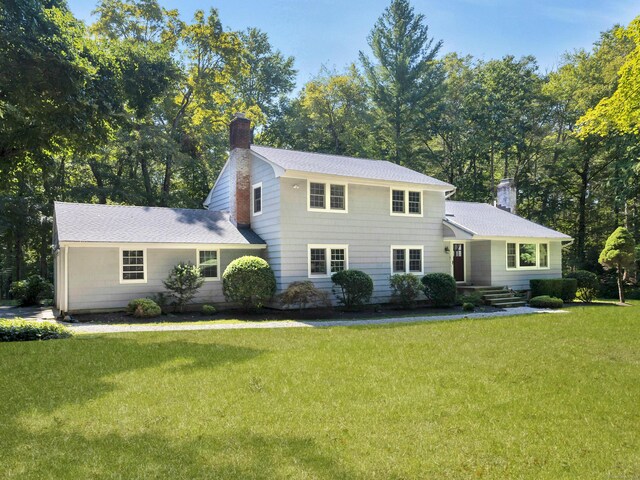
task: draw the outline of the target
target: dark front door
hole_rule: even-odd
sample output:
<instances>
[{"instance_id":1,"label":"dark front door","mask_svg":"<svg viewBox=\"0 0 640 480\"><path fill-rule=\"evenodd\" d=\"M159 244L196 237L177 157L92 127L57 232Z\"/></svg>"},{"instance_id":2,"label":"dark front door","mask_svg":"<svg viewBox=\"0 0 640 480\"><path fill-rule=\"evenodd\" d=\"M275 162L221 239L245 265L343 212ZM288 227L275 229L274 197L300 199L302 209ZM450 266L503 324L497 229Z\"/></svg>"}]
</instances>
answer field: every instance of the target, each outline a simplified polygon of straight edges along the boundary
<instances>
[{"instance_id":1,"label":"dark front door","mask_svg":"<svg viewBox=\"0 0 640 480\"><path fill-rule=\"evenodd\" d=\"M457 282L465 282L464 261L464 244L458 243L453 243L453 265L454 277Z\"/></svg>"}]
</instances>

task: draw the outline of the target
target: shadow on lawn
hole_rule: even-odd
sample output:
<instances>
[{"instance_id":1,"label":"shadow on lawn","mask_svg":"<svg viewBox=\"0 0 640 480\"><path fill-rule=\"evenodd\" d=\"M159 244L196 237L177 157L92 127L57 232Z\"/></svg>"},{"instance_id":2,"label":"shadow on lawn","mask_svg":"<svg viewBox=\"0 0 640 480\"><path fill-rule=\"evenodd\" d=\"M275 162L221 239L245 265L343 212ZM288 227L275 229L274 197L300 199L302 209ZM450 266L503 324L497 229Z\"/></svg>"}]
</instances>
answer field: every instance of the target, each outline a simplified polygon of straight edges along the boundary
<instances>
[{"instance_id":1,"label":"shadow on lawn","mask_svg":"<svg viewBox=\"0 0 640 480\"><path fill-rule=\"evenodd\" d=\"M54 341L5 344L0 351L0 377L2 381L0 392L0 427L4 426L22 412L33 410L48 412L68 404L76 404L81 407L84 403L112 391L114 387L108 378L112 375L174 363L171 368L184 371L222 367L229 364L248 361L261 355L261 350L223 344L192 341L158 341L158 337L140 336L135 339L111 336L107 341L97 341L89 337ZM10 361L5 361L2 357L10 357Z\"/></svg>"}]
</instances>

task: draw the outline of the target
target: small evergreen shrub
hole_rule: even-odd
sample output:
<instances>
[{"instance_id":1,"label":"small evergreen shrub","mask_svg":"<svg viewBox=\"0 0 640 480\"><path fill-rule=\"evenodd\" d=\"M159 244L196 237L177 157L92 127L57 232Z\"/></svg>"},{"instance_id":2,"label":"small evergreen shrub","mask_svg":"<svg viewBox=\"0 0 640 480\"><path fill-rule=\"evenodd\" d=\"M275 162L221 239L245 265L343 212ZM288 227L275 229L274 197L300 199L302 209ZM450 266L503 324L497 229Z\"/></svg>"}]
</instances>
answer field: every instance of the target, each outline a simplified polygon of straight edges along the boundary
<instances>
[{"instance_id":1,"label":"small evergreen shrub","mask_svg":"<svg viewBox=\"0 0 640 480\"><path fill-rule=\"evenodd\" d=\"M21 341L44 340L66 338L72 336L72 332L62 325L53 322L45 321L28 321L21 319L13 319L11 320L0 320L0 342Z\"/></svg>"},{"instance_id":2,"label":"small evergreen shrub","mask_svg":"<svg viewBox=\"0 0 640 480\"><path fill-rule=\"evenodd\" d=\"M160 307L152 300L148 298L139 298L129 301L127 308L127 312L131 314L137 318L151 318L159 316L162 312Z\"/></svg>"},{"instance_id":3,"label":"small evergreen shrub","mask_svg":"<svg viewBox=\"0 0 640 480\"><path fill-rule=\"evenodd\" d=\"M597 274L584 270L577 270L579 271L572 272L567 275L567 278L572 278L576 279L577 285L577 289L576 296L579 300L590 304L597 296L599 292L600 284Z\"/></svg>"},{"instance_id":4,"label":"small evergreen shrub","mask_svg":"<svg viewBox=\"0 0 640 480\"><path fill-rule=\"evenodd\" d=\"M422 287L419 278L412 274L408 273L404 274L395 274L390 277L391 297L392 302L399 304L404 308L411 308L415 307L418 298L422 290Z\"/></svg>"},{"instance_id":5,"label":"small evergreen shrub","mask_svg":"<svg viewBox=\"0 0 640 480\"><path fill-rule=\"evenodd\" d=\"M572 301L575 297L577 289L577 280L574 278L559 278L555 279L534 279L530 280L531 293L531 297L546 296L561 298L563 301L568 302Z\"/></svg>"},{"instance_id":6,"label":"small evergreen shrub","mask_svg":"<svg viewBox=\"0 0 640 480\"><path fill-rule=\"evenodd\" d=\"M20 306L25 306L38 305L44 299L53 299L53 285L49 282L39 275L30 275L27 279L13 282L10 287L10 292L14 299L15 299L19 302Z\"/></svg>"},{"instance_id":7,"label":"small evergreen shrub","mask_svg":"<svg viewBox=\"0 0 640 480\"><path fill-rule=\"evenodd\" d=\"M225 297L228 301L240 304L245 310L253 310L261 307L274 296L276 289L276 281L275 276L270 266L264 259L253 256L245 256L232 261L225 270L223 274L223 292Z\"/></svg>"},{"instance_id":8,"label":"small evergreen shrub","mask_svg":"<svg viewBox=\"0 0 640 480\"><path fill-rule=\"evenodd\" d=\"M208 315L213 315L217 313L217 310L215 306L206 304L202 306L201 310L203 314Z\"/></svg>"},{"instance_id":9,"label":"small evergreen shrub","mask_svg":"<svg viewBox=\"0 0 640 480\"><path fill-rule=\"evenodd\" d=\"M338 298L339 302L343 304L346 308L354 308L368 303L373 293L373 281L370 276L360 270L348 269L333 274L331 279L335 286L334 289Z\"/></svg>"},{"instance_id":10,"label":"small evergreen shrub","mask_svg":"<svg viewBox=\"0 0 640 480\"><path fill-rule=\"evenodd\" d=\"M431 273L422 277L421 281L423 285L423 290L428 300L436 307L450 307L454 305L456 301L456 297L457 289L455 280L451 275L444 273Z\"/></svg>"},{"instance_id":11,"label":"small evergreen shrub","mask_svg":"<svg viewBox=\"0 0 640 480\"><path fill-rule=\"evenodd\" d=\"M463 310L469 312L469 311L473 311L475 310L475 306L473 303L465 302L467 303L463 303L462 308Z\"/></svg>"},{"instance_id":12,"label":"small evergreen shrub","mask_svg":"<svg viewBox=\"0 0 640 480\"><path fill-rule=\"evenodd\" d=\"M470 303L477 307L483 305L484 302L482 298L482 294L477 292L473 292L461 295L457 295L456 300L456 305L462 306L465 303Z\"/></svg>"},{"instance_id":13,"label":"small evergreen shrub","mask_svg":"<svg viewBox=\"0 0 640 480\"><path fill-rule=\"evenodd\" d=\"M175 299L175 304L179 311L183 311L185 305L193 299L197 292L204 282L204 278L201 271L197 266L190 263L181 263L173 267L167 279L163 281L164 286L169 290L169 295Z\"/></svg>"},{"instance_id":14,"label":"small evergreen shrub","mask_svg":"<svg viewBox=\"0 0 640 480\"><path fill-rule=\"evenodd\" d=\"M305 308L309 305L321 305L326 307L330 306L330 301L327 292L319 289L310 281L297 281L291 283L284 292L280 295L279 299L284 306L296 306L301 310Z\"/></svg>"},{"instance_id":15,"label":"small evergreen shrub","mask_svg":"<svg viewBox=\"0 0 640 480\"><path fill-rule=\"evenodd\" d=\"M548 308L553 309L562 308L563 304L562 298L551 297L547 295L542 296L533 297L529 301L529 305L534 308Z\"/></svg>"}]
</instances>

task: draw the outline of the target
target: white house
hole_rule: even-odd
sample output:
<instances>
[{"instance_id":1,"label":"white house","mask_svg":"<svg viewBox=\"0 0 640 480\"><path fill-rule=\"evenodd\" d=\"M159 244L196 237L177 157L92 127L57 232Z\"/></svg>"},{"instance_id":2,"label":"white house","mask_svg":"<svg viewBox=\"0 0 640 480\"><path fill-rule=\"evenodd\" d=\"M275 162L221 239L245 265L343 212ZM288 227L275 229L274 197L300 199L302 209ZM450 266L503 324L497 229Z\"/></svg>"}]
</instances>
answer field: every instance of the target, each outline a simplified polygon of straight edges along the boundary
<instances>
[{"instance_id":1,"label":"white house","mask_svg":"<svg viewBox=\"0 0 640 480\"><path fill-rule=\"evenodd\" d=\"M163 291L162 281L175 264L188 261L202 266L206 281L195 302L207 303L223 302L221 274L232 259L248 254L265 257L275 272L279 292L296 280L311 280L319 287L331 291L331 273L348 267L365 271L374 279L374 303L389 301L389 276L402 271L419 275L429 272L450 272L461 285L504 286L516 290L529 288L529 279L561 277L562 244L572 238L514 215L515 191L508 180L499 185L499 206L446 200L456 191L454 186L390 162L287 150L251 145L250 121L239 114L230 124L230 156L201 210L62 203L55 203L54 233L56 306L63 312L122 309L131 299Z\"/></svg>"}]
</instances>

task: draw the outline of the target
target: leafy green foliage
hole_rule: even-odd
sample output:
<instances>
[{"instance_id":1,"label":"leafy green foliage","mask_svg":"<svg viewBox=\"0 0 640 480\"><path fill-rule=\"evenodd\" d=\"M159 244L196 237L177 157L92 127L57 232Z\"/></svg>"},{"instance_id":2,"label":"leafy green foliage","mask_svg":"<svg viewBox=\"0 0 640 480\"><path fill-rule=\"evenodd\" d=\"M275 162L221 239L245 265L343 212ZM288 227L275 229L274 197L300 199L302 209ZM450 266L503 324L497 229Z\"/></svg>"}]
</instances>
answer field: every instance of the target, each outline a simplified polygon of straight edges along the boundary
<instances>
[{"instance_id":1,"label":"leafy green foliage","mask_svg":"<svg viewBox=\"0 0 640 480\"><path fill-rule=\"evenodd\" d=\"M431 273L423 276L421 280L425 295L434 307L450 307L454 305L456 301L457 288L455 280L451 275L443 273Z\"/></svg>"},{"instance_id":2,"label":"leafy green foliage","mask_svg":"<svg viewBox=\"0 0 640 480\"><path fill-rule=\"evenodd\" d=\"M577 289L576 296L579 300L590 304L598 295L600 287L599 277L595 273L583 270L577 270L579 271L572 272L566 275L567 278L572 278L576 279L577 285Z\"/></svg>"},{"instance_id":3,"label":"leafy green foliage","mask_svg":"<svg viewBox=\"0 0 640 480\"><path fill-rule=\"evenodd\" d=\"M244 256L234 260L228 265L223 274L223 292L227 301L240 304L245 310L254 310L261 307L267 302L271 300L275 294L276 288L276 281L274 273L266 260L255 256Z\"/></svg>"},{"instance_id":4,"label":"leafy green foliage","mask_svg":"<svg viewBox=\"0 0 640 480\"><path fill-rule=\"evenodd\" d=\"M406 274L395 274L390 277L391 297L392 302L399 304L404 308L411 308L415 307L418 298L422 291L422 286L419 278L413 274L408 273Z\"/></svg>"},{"instance_id":5,"label":"leafy green foliage","mask_svg":"<svg viewBox=\"0 0 640 480\"><path fill-rule=\"evenodd\" d=\"M151 318L156 317L161 315L162 311L160 306L155 302L151 299L147 298L139 298L129 301L127 308L127 312L135 317L140 318Z\"/></svg>"},{"instance_id":6,"label":"leafy green foliage","mask_svg":"<svg viewBox=\"0 0 640 480\"><path fill-rule=\"evenodd\" d=\"M327 292L319 289L310 281L297 281L291 283L284 292L281 293L279 297L280 302L285 306L297 306L301 310L309 306L322 306L327 307L331 305Z\"/></svg>"},{"instance_id":7,"label":"leafy green foliage","mask_svg":"<svg viewBox=\"0 0 640 480\"><path fill-rule=\"evenodd\" d=\"M11 284L10 291L14 299L18 300L19 304L22 306L38 305L44 299L53 299L53 285L49 282L39 275L31 275L25 280L16 281Z\"/></svg>"},{"instance_id":8,"label":"leafy green foliage","mask_svg":"<svg viewBox=\"0 0 640 480\"><path fill-rule=\"evenodd\" d=\"M201 270L197 266L190 263L181 263L174 266L166 280L162 281L168 292L175 300L176 305L180 312L184 310L184 306L192 300L204 282Z\"/></svg>"},{"instance_id":9,"label":"leafy green foliage","mask_svg":"<svg viewBox=\"0 0 640 480\"><path fill-rule=\"evenodd\" d=\"M462 304L462 307L463 311L470 312L475 310L476 305L474 303L468 302L466 302Z\"/></svg>"},{"instance_id":10,"label":"leafy green foliage","mask_svg":"<svg viewBox=\"0 0 640 480\"><path fill-rule=\"evenodd\" d=\"M566 302L570 302L575 298L578 286L578 281L574 278L560 278L556 279L530 279L531 297L548 296L560 298Z\"/></svg>"},{"instance_id":11,"label":"leafy green foliage","mask_svg":"<svg viewBox=\"0 0 640 480\"><path fill-rule=\"evenodd\" d=\"M203 305L201 310L203 314L209 315L213 315L217 313L217 311L216 306L204 304L206 305Z\"/></svg>"},{"instance_id":12,"label":"leafy green foliage","mask_svg":"<svg viewBox=\"0 0 640 480\"><path fill-rule=\"evenodd\" d=\"M482 294L477 292L469 292L469 293L457 295L456 300L456 304L461 306L465 303L470 303L475 306L479 306L483 304Z\"/></svg>"},{"instance_id":13,"label":"leafy green foliage","mask_svg":"<svg viewBox=\"0 0 640 480\"><path fill-rule=\"evenodd\" d=\"M529 305L534 308L546 308L555 309L562 308L563 304L563 300L559 298L553 297L547 295L543 295L534 297L529 300Z\"/></svg>"},{"instance_id":14,"label":"leafy green foliage","mask_svg":"<svg viewBox=\"0 0 640 480\"><path fill-rule=\"evenodd\" d=\"M635 255L635 242L633 237L629 231L623 227L618 227L609 237L599 257L599 263L606 269L615 269L617 273L617 278L619 294L619 301L624 304L624 271L633 268L636 260Z\"/></svg>"},{"instance_id":15,"label":"leafy green foliage","mask_svg":"<svg viewBox=\"0 0 640 480\"><path fill-rule=\"evenodd\" d=\"M43 340L67 338L72 336L72 332L64 326L51 321L30 321L19 319L4 320L0 319L0 342Z\"/></svg>"},{"instance_id":16,"label":"leafy green foliage","mask_svg":"<svg viewBox=\"0 0 640 480\"><path fill-rule=\"evenodd\" d=\"M374 289L373 281L369 275L359 270L351 269L347 269L335 273L330 277L334 285L334 290L340 303L344 305L347 309L359 307L369 302Z\"/></svg>"}]
</instances>

